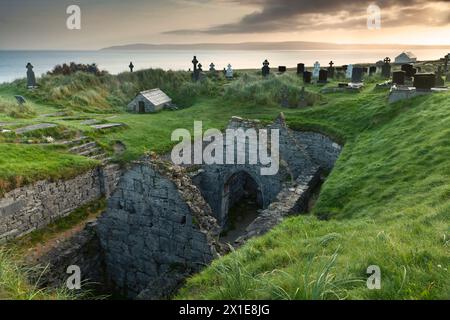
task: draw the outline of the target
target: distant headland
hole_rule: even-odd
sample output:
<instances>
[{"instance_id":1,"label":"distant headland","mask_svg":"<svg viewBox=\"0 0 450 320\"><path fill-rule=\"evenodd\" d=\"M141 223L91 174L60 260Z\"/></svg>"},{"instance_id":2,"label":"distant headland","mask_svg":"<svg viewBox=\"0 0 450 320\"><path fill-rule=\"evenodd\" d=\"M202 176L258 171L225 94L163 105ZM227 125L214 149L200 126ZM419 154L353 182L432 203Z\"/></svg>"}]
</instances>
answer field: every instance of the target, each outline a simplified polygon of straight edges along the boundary
<instances>
[{"instance_id":1,"label":"distant headland","mask_svg":"<svg viewBox=\"0 0 450 320\"><path fill-rule=\"evenodd\" d=\"M414 49L450 49L450 44L444 45L390 44L346 44L315 42L289 41L287 42L252 42L230 43L208 43L186 44L143 44L143 43L112 46L100 49L103 51L118 50L336 50L385 49L413 50Z\"/></svg>"}]
</instances>

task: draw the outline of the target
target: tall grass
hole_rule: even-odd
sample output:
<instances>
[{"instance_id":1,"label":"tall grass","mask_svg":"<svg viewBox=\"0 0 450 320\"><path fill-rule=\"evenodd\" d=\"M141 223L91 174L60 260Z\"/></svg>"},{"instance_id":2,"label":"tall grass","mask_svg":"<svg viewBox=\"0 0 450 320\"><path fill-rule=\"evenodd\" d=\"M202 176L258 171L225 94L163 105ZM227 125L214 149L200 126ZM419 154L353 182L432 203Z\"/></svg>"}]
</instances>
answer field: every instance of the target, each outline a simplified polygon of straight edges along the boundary
<instances>
[{"instance_id":1,"label":"tall grass","mask_svg":"<svg viewBox=\"0 0 450 320\"><path fill-rule=\"evenodd\" d=\"M18 258L12 251L0 248L0 300L72 300L77 298L73 291L71 291L65 288L47 289L38 288L39 276L46 270L38 267L26 267L21 264ZM33 278L37 278L35 283L29 281Z\"/></svg>"}]
</instances>

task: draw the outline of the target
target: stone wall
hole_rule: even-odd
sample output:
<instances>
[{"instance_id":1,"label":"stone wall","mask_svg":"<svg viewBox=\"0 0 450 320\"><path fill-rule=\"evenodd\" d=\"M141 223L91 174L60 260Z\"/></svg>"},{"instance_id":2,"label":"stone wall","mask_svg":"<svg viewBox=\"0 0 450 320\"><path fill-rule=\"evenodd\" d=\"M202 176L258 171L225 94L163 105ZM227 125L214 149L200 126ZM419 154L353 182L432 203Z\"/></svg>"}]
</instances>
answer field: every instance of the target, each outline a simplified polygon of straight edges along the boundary
<instances>
[{"instance_id":1,"label":"stone wall","mask_svg":"<svg viewBox=\"0 0 450 320\"><path fill-rule=\"evenodd\" d=\"M314 162L320 166L323 170L327 171L331 171L335 164L342 150L342 146L341 146L328 137L322 134L313 132L299 132L295 131L293 133L298 143L304 146L305 150L310 156Z\"/></svg>"},{"instance_id":2,"label":"stone wall","mask_svg":"<svg viewBox=\"0 0 450 320\"><path fill-rule=\"evenodd\" d=\"M223 248L214 240L219 236L220 229L211 214L211 210L189 178L177 168L143 161L136 164L123 175L116 190L109 200L107 210L98 222L98 233L105 256L106 268L109 281L118 292L130 298L160 299L170 296L185 277L207 265Z\"/></svg>"},{"instance_id":3,"label":"stone wall","mask_svg":"<svg viewBox=\"0 0 450 320\"><path fill-rule=\"evenodd\" d=\"M120 168L115 165L111 165L104 168L95 168L72 179L67 180L49 181L45 180L13 190L5 194L0 200L0 243L23 235L45 226L57 219L66 216L76 209L90 202L98 199L105 195L108 196L112 191L121 173Z\"/></svg>"}]
</instances>

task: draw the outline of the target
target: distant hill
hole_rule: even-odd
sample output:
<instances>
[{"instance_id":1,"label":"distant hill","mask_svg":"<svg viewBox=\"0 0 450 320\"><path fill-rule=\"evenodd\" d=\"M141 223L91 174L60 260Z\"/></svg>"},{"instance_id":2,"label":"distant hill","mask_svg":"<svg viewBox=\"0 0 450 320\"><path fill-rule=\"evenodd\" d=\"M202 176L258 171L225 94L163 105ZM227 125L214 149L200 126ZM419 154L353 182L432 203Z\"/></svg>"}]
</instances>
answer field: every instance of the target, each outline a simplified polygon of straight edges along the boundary
<instances>
[{"instance_id":1,"label":"distant hill","mask_svg":"<svg viewBox=\"0 0 450 320\"><path fill-rule=\"evenodd\" d=\"M450 45L434 45L430 46L424 45L411 45L389 44L385 45L381 44L340 44L334 43L312 42L290 41L292 42L259 42L227 43L209 43L187 44L134 44L114 46L101 49L102 50L186 50L330 50L345 49L349 50L362 49L394 49L403 50L426 49L450 49Z\"/></svg>"}]
</instances>

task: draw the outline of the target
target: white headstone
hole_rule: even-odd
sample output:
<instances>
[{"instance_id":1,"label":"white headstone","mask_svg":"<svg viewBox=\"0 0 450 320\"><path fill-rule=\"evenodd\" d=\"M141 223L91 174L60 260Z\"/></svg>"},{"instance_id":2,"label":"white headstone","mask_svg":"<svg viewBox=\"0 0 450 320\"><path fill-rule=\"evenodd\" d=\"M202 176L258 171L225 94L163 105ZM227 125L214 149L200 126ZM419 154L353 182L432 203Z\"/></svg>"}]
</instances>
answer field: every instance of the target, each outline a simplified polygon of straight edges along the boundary
<instances>
[{"instance_id":1,"label":"white headstone","mask_svg":"<svg viewBox=\"0 0 450 320\"><path fill-rule=\"evenodd\" d=\"M353 69L353 65L351 64L349 65L348 65L346 73L346 77L347 79L351 79L352 77Z\"/></svg>"},{"instance_id":2,"label":"white headstone","mask_svg":"<svg viewBox=\"0 0 450 320\"><path fill-rule=\"evenodd\" d=\"M315 78L319 78L320 67L320 63L316 61L314 65L314 67L312 77Z\"/></svg>"},{"instance_id":3,"label":"white headstone","mask_svg":"<svg viewBox=\"0 0 450 320\"><path fill-rule=\"evenodd\" d=\"M231 79L233 78L233 70L231 64L228 64L226 72L226 78Z\"/></svg>"}]
</instances>

